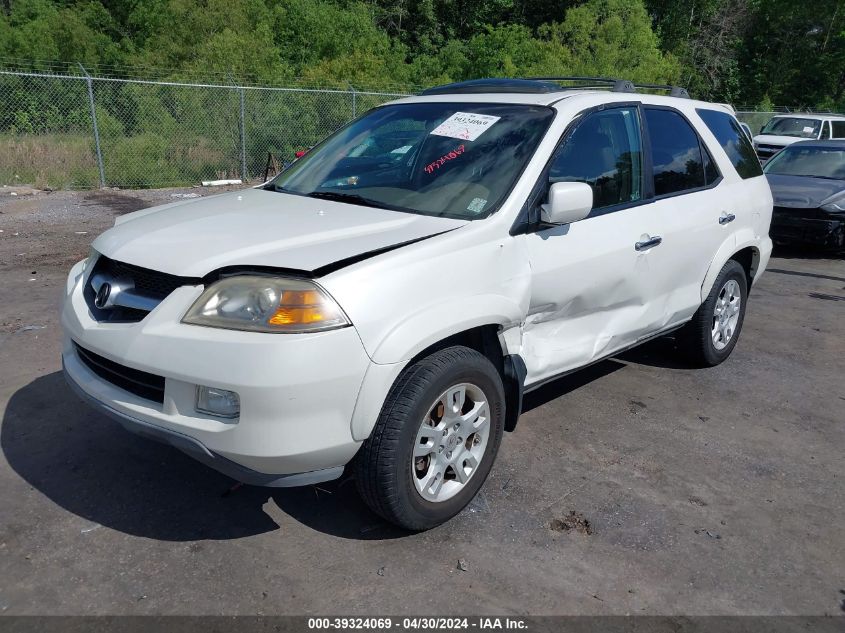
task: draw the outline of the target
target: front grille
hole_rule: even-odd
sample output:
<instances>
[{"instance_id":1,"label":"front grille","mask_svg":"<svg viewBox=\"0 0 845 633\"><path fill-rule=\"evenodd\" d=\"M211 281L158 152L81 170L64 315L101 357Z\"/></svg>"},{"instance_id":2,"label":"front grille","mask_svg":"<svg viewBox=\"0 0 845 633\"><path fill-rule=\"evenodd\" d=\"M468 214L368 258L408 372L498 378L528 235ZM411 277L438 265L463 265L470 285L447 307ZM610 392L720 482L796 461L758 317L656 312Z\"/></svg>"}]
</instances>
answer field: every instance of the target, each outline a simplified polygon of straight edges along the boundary
<instances>
[{"instance_id":1,"label":"front grille","mask_svg":"<svg viewBox=\"0 0 845 633\"><path fill-rule=\"evenodd\" d=\"M124 366L85 349L74 343L78 357L87 367L102 379L122 389L140 397L158 403L163 403L165 382L164 377Z\"/></svg>"},{"instance_id":2,"label":"front grille","mask_svg":"<svg viewBox=\"0 0 845 633\"><path fill-rule=\"evenodd\" d=\"M757 146L757 153L760 158L768 158L772 156L776 153L783 149L783 146L769 145L761 144Z\"/></svg>"},{"instance_id":3,"label":"front grille","mask_svg":"<svg viewBox=\"0 0 845 633\"><path fill-rule=\"evenodd\" d=\"M83 293L92 315L99 322L140 322L152 308L144 309L131 305L115 305L105 308L98 308L95 304L96 291L92 283L97 279L130 281L131 292L148 300L146 304L155 306L181 286L201 283L199 279L181 277L113 260L100 254L92 271Z\"/></svg>"},{"instance_id":4,"label":"front grille","mask_svg":"<svg viewBox=\"0 0 845 633\"><path fill-rule=\"evenodd\" d=\"M124 277L132 280L136 290L145 295L159 299L163 299L176 289L186 284L186 280L178 276L160 272L113 260L101 255L94 271L108 274L115 278Z\"/></svg>"}]
</instances>

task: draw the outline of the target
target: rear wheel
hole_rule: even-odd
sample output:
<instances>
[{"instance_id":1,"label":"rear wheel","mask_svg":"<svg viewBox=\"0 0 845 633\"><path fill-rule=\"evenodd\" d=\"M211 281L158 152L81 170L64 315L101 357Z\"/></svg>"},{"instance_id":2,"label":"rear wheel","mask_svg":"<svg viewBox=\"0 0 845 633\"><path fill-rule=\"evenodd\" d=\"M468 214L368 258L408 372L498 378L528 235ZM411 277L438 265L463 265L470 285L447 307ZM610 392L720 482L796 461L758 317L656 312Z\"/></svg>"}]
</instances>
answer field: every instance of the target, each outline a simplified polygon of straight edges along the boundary
<instances>
[{"instance_id":1,"label":"rear wheel","mask_svg":"<svg viewBox=\"0 0 845 633\"><path fill-rule=\"evenodd\" d=\"M747 296L746 273L742 266L734 260L729 260L721 270L707 298L701 305L689 323L681 330L679 340L682 348L691 362L699 366L714 366L721 363L730 355L737 343L744 319Z\"/></svg>"},{"instance_id":2,"label":"rear wheel","mask_svg":"<svg viewBox=\"0 0 845 633\"><path fill-rule=\"evenodd\" d=\"M503 435L505 404L503 386L498 372L489 359L473 349L457 346L440 350L416 362L404 370L389 393L373 432L356 457L356 483L361 496L371 509L389 521L410 530L424 530L443 523L460 512L479 490L491 469Z\"/></svg>"}]
</instances>

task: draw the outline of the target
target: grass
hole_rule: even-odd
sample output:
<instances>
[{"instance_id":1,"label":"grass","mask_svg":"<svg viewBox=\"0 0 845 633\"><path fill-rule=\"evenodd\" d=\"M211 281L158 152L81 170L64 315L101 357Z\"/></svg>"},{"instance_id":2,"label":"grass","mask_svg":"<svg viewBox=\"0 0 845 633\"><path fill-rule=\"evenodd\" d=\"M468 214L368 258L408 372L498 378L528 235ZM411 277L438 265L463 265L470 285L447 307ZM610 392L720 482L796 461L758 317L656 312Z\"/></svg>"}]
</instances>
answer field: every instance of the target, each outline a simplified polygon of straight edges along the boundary
<instances>
[{"instance_id":1,"label":"grass","mask_svg":"<svg viewBox=\"0 0 845 633\"><path fill-rule=\"evenodd\" d=\"M144 133L129 137L102 138L106 185L111 186L141 188L196 185L202 180L240 177L240 162L237 150L227 139L212 139L200 136L171 138L155 134ZM39 189L89 189L99 187L99 177L94 144L92 137L67 134L45 134L41 135L0 135L0 185L31 185Z\"/></svg>"},{"instance_id":2,"label":"grass","mask_svg":"<svg viewBox=\"0 0 845 633\"><path fill-rule=\"evenodd\" d=\"M90 188L98 186L98 174L93 144L89 136L53 134L51 135L28 135L20 136L0 135L0 184L11 185L28 184L40 189L83 188Z\"/></svg>"}]
</instances>

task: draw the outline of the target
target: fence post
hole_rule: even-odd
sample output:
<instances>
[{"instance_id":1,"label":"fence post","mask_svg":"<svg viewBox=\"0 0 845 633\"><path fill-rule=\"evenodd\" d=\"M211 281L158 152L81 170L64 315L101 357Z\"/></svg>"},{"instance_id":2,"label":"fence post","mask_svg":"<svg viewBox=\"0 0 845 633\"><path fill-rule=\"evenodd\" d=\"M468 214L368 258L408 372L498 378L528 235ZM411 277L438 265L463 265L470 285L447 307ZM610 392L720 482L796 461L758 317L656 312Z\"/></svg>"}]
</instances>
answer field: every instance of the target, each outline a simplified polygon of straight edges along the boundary
<instances>
[{"instance_id":1,"label":"fence post","mask_svg":"<svg viewBox=\"0 0 845 633\"><path fill-rule=\"evenodd\" d=\"M351 91L352 99L352 119L356 118L357 114L357 93L353 86L349 85L349 90Z\"/></svg>"},{"instance_id":2,"label":"fence post","mask_svg":"<svg viewBox=\"0 0 845 633\"><path fill-rule=\"evenodd\" d=\"M103 158L101 148L93 89L93 80L81 63L78 63L79 66L86 78L86 80L93 128L99 173L100 187L103 188L106 186L105 180Z\"/></svg>"},{"instance_id":3,"label":"fence post","mask_svg":"<svg viewBox=\"0 0 845 633\"><path fill-rule=\"evenodd\" d=\"M241 148L242 178L243 182L246 183L248 176L247 172L246 151L245 118L245 91L241 86L239 89L238 87L240 104L240 126Z\"/></svg>"}]
</instances>

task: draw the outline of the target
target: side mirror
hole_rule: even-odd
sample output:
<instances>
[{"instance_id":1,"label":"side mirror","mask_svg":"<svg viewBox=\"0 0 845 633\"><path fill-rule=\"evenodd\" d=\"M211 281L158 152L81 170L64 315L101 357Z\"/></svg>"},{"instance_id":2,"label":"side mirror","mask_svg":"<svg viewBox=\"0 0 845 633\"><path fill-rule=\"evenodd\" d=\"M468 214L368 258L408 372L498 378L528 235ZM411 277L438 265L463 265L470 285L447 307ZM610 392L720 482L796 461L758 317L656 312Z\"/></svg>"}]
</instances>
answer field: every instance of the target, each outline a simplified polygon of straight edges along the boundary
<instances>
[{"instance_id":1,"label":"side mirror","mask_svg":"<svg viewBox=\"0 0 845 633\"><path fill-rule=\"evenodd\" d=\"M555 182L549 188L548 200L546 204L541 205L541 221L547 224L560 225L570 224L586 218L593 206L593 191L590 185L582 182Z\"/></svg>"}]
</instances>

